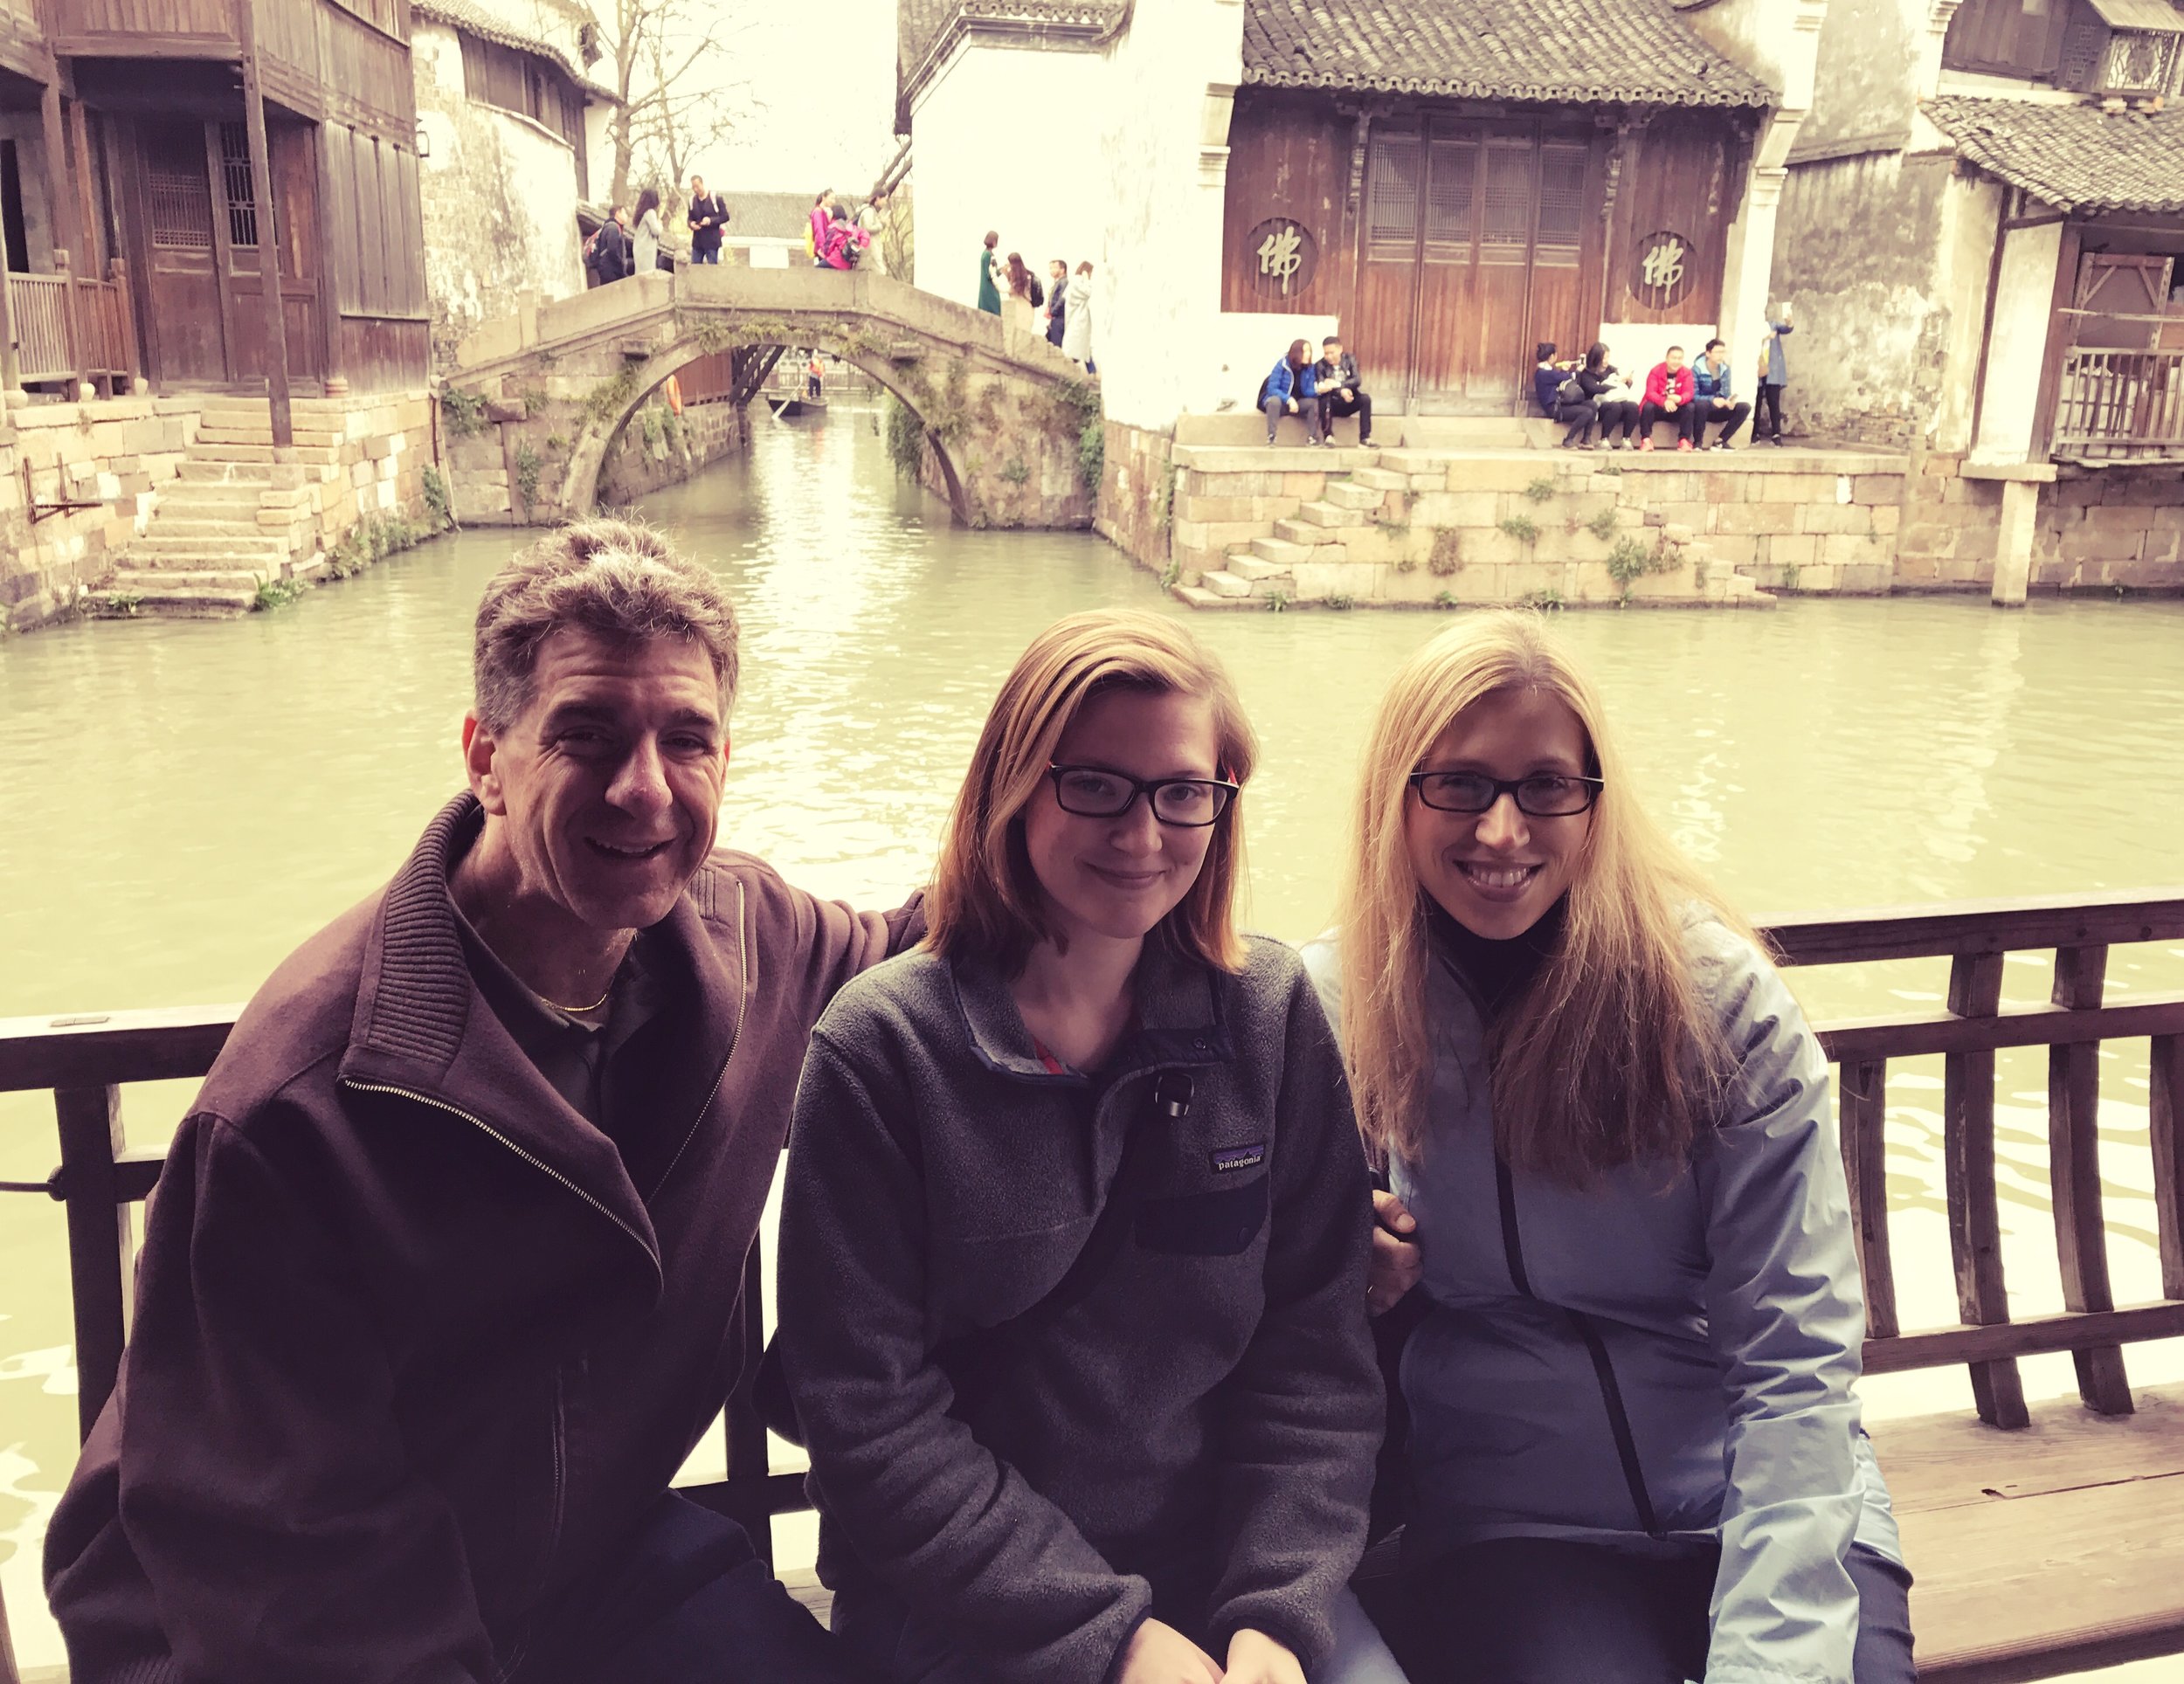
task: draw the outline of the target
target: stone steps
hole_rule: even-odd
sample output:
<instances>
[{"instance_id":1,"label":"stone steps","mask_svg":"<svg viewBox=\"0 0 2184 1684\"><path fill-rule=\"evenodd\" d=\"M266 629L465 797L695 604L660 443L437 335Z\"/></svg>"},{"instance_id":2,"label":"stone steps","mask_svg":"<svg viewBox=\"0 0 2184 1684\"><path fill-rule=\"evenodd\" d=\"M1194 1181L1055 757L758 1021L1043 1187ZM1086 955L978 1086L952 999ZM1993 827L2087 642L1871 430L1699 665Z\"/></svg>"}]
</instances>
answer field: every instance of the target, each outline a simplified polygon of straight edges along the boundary
<instances>
[{"instance_id":1,"label":"stone steps","mask_svg":"<svg viewBox=\"0 0 2184 1684\"><path fill-rule=\"evenodd\" d=\"M1231 554L1227 571L1243 579L1253 582L1273 579L1288 579L1292 576L1290 566L1286 563L1267 561L1248 552Z\"/></svg>"},{"instance_id":2,"label":"stone steps","mask_svg":"<svg viewBox=\"0 0 2184 1684\"><path fill-rule=\"evenodd\" d=\"M1200 588L1217 597L1233 599L1252 596L1252 585L1249 581L1227 570L1216 570L1202 574Z\"/></svg>"},{"instance_id":3,"label":"stone steps","mask_svg":"<svg viewBox=\"0 0 2184 1684\"><path fill-rule=\"evenodd\" d=\"M293 554L286 536L273 535L252 538L160 535L156 522L151 535L134 540L125 549L126 560L165 571L223 563L232 567L244 565L276 571L288 563Z\"/></svg>"},{"instance_id":4,"label":"stone steps","mask_svg":"<svg viewBox=\"0 0 2184 1684\"><path fill-rule=\"evenodd\" d=\"M186 456L176 466L177 481L184 485L245 485L261 488L270 487L273 483L273 467L271 462L227 461Z\"/></svg>"},{"instance_id":5,"label":"stone steps","mask_svg":"<svg viewBox=\"0 0 2184 1684\"><path fill-rule=\"evenodd\" d=\"M190 446L190 459L210 464L246 464L271 466L276 461L276 448L269 443L264 445L207 442L201 439ZM294 452L294 461L308 466L331 466L339 465L340 450L328 447L305 447L298 445Z\"/></svg>"},{"instance_id":6,"label":"stone steps","mask_svg":"<svg viewBox=\"0 0 2184 1684\"><path fill-rule=\"evenodd\" d=\"M209 424L201 425L196 438L197 445L235 445L269 449L275 448L271 429L265 425L228 425ZM337 449L345 442L345 435L337 430L294 428L292 441L298 448Z\"/></svg>"},{"instance_id":7,"label":"stone steps","mask_svg":"<svg viewBox=\"0 0 2184 1684\"><path fill-rule=\"evenodd\" d=\"M203 511L193 509L179 509L163 502L157 512L155 530L160 537L237 540L256 540L270 535L256 519L255 505L245 510Z\"/></svg>"},{"instance_id":8,"label":"stone steps","mask_svg":"<svg viewBox=\"0 0 2184 1684\"><path fill-rule=\"evenodd\" d=\"M1274 522L1275 536L1294 545L1307 548L1336 542L1337 533L1332 528L1298 518L1283 518Z\"/></svg>"},{"instance_id":9,"label":"stone steps","mask_svg":"<svg viewBox=\"0 0 2184 1684\"><path fill-rule=\"evenodd\" d=\"M1310 561L1314 546L1296 544L1277 537L1254 538L1248 551L1256 561L1285 569L1301 562Z\"/></svg>"},{"instance_id":10,"label":"stone steps","mask_svg":"<svg viewBox=\"0 0 2184 1684\"><path fill-rule=\"evenodd\" d=\"M1368 524L1362 509L1353 507L1344 507L1331 500L1305 502L1299 509L1299 517L1303 521L1322 528L1348 528ZM1330 493L1337 487L1329 487Z\"/></svg>"},{"instance_id":11,"label":"stone steps","mask_svg":"<svg viewBox=\"0 0 2184 1684\"><path fill-rule=\"evenodd\" d=\"M154 570L125 567L116 569L106 589L110 594L133 598L137 611L152 610L163 617L225 616L251 611L256 606L258 592L266 575L233 569Z\"/></svg>"},{"instance_id":12,"label":"stone steps","mask_svg":"<svg viewBox=\"0 0 2184 1684\"><path fill-rule=\"evenodd\" d=\"M1356 469L1351 474L1351 482L1356 486L1382 492L1402 492L1409 489L1409 480L1406 474L1376 466Z\"/></svg>"},{"instance_id":13,"label":"stone steps","mask_svg":"<svg viewBox=\"0 0 2184 1684\"><path fill-rule=\"evenodd\" d=\"M1352 480L1330 481L1326 487L1324 500L1339 507L1361 512L1370 512L1378 508L1384 500L1386 488L1370 487L1356 482L1353 475Z\"/></svg>"}]
</instances>

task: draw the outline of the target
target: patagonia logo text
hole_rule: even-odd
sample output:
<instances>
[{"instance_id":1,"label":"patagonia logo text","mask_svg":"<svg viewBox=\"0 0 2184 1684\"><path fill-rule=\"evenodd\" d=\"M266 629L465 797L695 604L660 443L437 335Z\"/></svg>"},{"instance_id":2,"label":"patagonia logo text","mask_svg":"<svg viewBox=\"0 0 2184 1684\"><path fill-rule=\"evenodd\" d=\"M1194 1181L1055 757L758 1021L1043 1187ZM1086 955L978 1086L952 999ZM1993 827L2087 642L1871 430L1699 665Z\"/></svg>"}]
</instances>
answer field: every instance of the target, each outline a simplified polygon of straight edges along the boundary
<instances>
[{"instance_id":1,"label":"patagonia logo text","mask_svg":"<svg viewBox=\"0 0 2184 1684\"><path fill-rule=\"evenodd\" d=\"M1212 1167L1218 1174L1246 1170L1261 1164L1264 1161L1266 1142L1261 1142L1216 1149L1209 1154Z\"/></svg>"}]
</instances>

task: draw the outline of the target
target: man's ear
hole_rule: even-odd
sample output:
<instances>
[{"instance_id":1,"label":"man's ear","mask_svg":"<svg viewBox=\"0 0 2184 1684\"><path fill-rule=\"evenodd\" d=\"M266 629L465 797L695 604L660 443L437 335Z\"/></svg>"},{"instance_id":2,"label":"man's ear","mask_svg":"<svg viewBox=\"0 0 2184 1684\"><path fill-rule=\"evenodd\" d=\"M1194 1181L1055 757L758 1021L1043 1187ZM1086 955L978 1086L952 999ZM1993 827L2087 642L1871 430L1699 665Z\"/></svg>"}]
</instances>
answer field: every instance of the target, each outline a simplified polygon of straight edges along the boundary
<instances>
[{"instance_id":1,"label":"man's ear","mask_svg":"<svg viewBox=\"0 0 2184 1684\"><path fill-rule=\"evenodd\" d=\"M495 764L498 742L493 733L480 723L474 713L466 713L461 729L462 753L468 785L489 814L505 817L506 803Z\"/></svg>"},{"instance_id":2,"label":"man's ear","mask_svg":"<svg viewBox=\"0 0 2184 1684\"><path fill-rule=\"evenodd\" d=\"M732 735L725 728L722 732L721 754L722 763L724 768L732 761Z\"/></svg>"}]
</instances>

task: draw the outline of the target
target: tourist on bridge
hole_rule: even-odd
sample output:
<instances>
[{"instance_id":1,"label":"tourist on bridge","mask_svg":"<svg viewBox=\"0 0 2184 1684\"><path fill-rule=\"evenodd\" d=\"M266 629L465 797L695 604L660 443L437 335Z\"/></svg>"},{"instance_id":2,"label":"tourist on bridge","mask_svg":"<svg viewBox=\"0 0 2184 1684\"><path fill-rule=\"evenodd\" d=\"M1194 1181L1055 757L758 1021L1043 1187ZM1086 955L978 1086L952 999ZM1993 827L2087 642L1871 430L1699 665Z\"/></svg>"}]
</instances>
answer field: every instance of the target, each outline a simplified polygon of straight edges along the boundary
<instances>
[{"instance_id":1,"label":"tourist on bridge","mask_svg":"<svg viewBox=\"0 0 2184 1684\"><path fill-rule=\"evenodd\" d=\"M1385 1403L1363 1307L1371 1222L1366 1174L1329 1025L1292 949L1235 930L1241 809L1256 750L1228 676L1176 621L1147 613L1088 612L1042 632L1005 681L973 755L929 895L930 934L922 949L846 990L816 1030L798 1095L780 1230L779 1349L820 1516L819 1561L841 1641L891 1681L1031 1684L1400 1684L1400 1673L1344 1584L1359 1557Z\"/></svg>"},{"instance_id":2,"label":"tourist on bridge","mask_svg":"<svg viewBox=\"0 0 2184 1684\"><path fill-rule=\"evenodd\" d=\"M1278 420L1285 414L1297 416L1303 424L1307 445L1332 443L1331 437L1325 436L1314 368L1306 340L1294 340L1284 356L1277 361L1259 390L1255 404L1265 414L1268 445L1276 443Z\"/></svg>"},{"instance_id":3,"label":"tourist on bridge","mask_svg":"<svg viewBox=\"0 0 2184 1684\"><path fill-rule=\"evenodd\" d=\"M1620 427L1622 436L1612 447L1628 449L1636 428L1641 408L1640 396L1628 378L1608 362L1609 348L1598 341L1588 349L1583 365L1576 374L1581 393L1594 403L1598 431L1595 449L1611 449L1610 434Z\"/></svg>"},{"instance_id":4,"label":"tourist on bridge","mask_svg":"<svg viewBox=\"0 0 2184 1684\"><path fill-rule=\"evenodd\" d=\"M845 205L838 201L833 204L819 256L824 266L840 271L856 268L871 238Z\"/></svg>"},{"instance_id":5,"label":"tourist on bridge","mask_svg":"<svg viewBox=\"0 0 2184 1684\"><path fill-rule=\"evenodd\" d=\"M1081 260L1069 282L1062 348L1064 353L1090 373L1096 372L1093 350L1094 306L1093 291L1094 265L1089 260Z\"/></svg>"},{"instance_id":6,"label":"tourist on bridge","mask_svg":"<svg viewBox=\"0 0 2184 1684\"><path fill-rule=\"evenodd\" d=\"M858 224L867 236L868 266L876 273L885 274L888 273L883 235L888 224L888 196L883 192L874 192L857 213Z\"/></svg>"},{"instance_id":7,"label":"tourist on bridge","mask_svg":"<svg viewBox=\"0 0 2184 1684\"><path fill-rule=\"evenodd\" d=\"M1733 437L1750 414L1752 405L1734 400L1732 390L1732 369L1725 342L1717 338L1709 341L1693 370L1695 387L1692 428L1698 448L1706 449L1705 430L1710 421L1723 421L1723 429L1712 449L1734 450Z\"/></svg>"},{"instance_id":8,"label":"tourist on bridge","mask_svg":"<svg viewBox=\"0 0 2184 1684\"><path fill-rule=\"evenodd\" d=\"M627 210L617 205L587 243L586 260L600 286L620 280L632 272L629 241L626 230Z\"/></svg>"},{"instance_id":9,"label":"tourist on bridge","mask_svg":"<svg viewBox=\"0 0 2184 1684\"><path fill-rule=\"evenodd\" d=\"M1434 639L1398 670L1367 733L1342 923L1304 953L1339 1027L1363 1134L1387 1170L1369 1301L1409 1411L1403 1561L1386 1625L1413 1684L1799 1680L1824 1684L1910 1684L1909 1575L1856 1392L1866 1321L1825 1052L1749 928L1637 805L1594 688L1535 614L1483 615Z\"/></svg>"},{"instance_id":10,"label":"tourist on bridge","mask_svg":"<svg viewBox=\"0 0 2184 1684\"><path fill-rule=\"evenodd\" d=\"M977 306L979 310L997 315L1001 314L1001 296L999 287L1002 272L997 252L999 237L997 231L989 231L985 237L979 258Z\"/></svg>"},{"instance_id":11,"label":"tourist on bridge","mask_svg":"<svg viewBox=\"0 0 2184 1684\"><path fill-rule=\"evenodd\" d=\"M1328 335L1323 340L1322 356L1314 368L1315 383L1320 398L1324 426L1331 441L1331 422L1356 413L1359 419L1359 443L1362 447L1372 444L1372 398L1363 390L1356 359L1344 348L1338 335Z\"/></svg>"},{"instance_id":12,"label":"tourist on bridge","mask_svg":"<svg viewBox=\"0 0 2184 1684\"><path fill-rule=\"evenodd\" d=\"M702 176L694 174L690 179L688 208L685 217L691 234L691 259L694 264L719 264L723 231L731 216L721 197L707 190Z\"/></svg>"},{"instance_id":13,"label":"tourist on bridge","mask_svg":"<svg viewBox=\"0 0 2184 1684\"><path fill-rule=\"evenodd\" d=\"M806 252L815 266L826 266L825 252L827 230L832 223L835 197L833 189L821 190L815 199L812 210L808 213L805 238Z\"/></svg>"},{"instance_id":14,"label":"tourist on bridge","mask_svg":"<svg viewBox=\"0 0 2184 1684\"><path fill-rule=\"evenodd\" d=\"M1062 347L1066 335L1067 294L1069 278L1068 266L1064 259L1050 259L1047 293L1047 303L1043 320L1045 337L1057 349Z\"/></svg>"},{"instance_id":15,"label":"tourist on bridge","mask_svg":"<svg viewBox=\"0 0 2184 1684\"><path fill-rule=\"evenodd\" d=\"M1045 301L1043 288L1018 252L1009 252L1003 266L1003 318L1006 330L1029 337L1040 336L1037 313Z\"/></svg>"},{"instance_id":16,"label":"tourist on bridge","mask_svg":"<svg viewBox=\"0 0 2184 1684\"><path fill-rule=\"evenodd\" d=\"M738 1526L668 1489L736 1381L738 1289L774 1174L809 1029L834 990L902 938L905 926L801 894L751 856L714 852L737 670L736 623L711 572L628 524L595 520L546 536L493 577L476 616L475 697L460 742L469 789L435 816L390 883L297 950L245 1010L175 1136L148 1221L121 1382L92 1433L47 1536L46 1583L77 1684L284 1681L320 1684L474 1684L520 1675L526 1684L864 1684L822 1629L774 1580Z\"/></svg>"},{"instance_id":17,"label":"tourist on bridge","mask_svg":"<svg viewBox=\"0 0 2184 1684\"><path fill-rule=\"evenodd\" d=\"M1683 346L1669 346L1662 361L1648 373L1639 418L1639 451L1654 450L1653 428L1658 421L1668 420L1678 428L1677 450L1684 452L1694 450L1697 411L1694 403L1695 383L1692 370L1685 365Z\"/></svg>"},{"instance_id":18,"label":"tourist on bridge","mask_svg":"<svg viewBox=\"0 0 2184 1684\"><path fill-rule=\"evenodd\" d=\"M660 267L662 226L659 212L660 196L657 189L648 186L641 191L636 203L632 245L633 273L640 276L649 275Z\"/></svg>"},{"instance_id":19,"label":"tourist on bridge","mask_svg":"<svg viewBox=\"0 0 2184 1684\"><path fill-rule=\"evenodd\" d=\"M1578 377L1579 365L1575 360L1556 362L1557 344L1543 341L1536 345L1535 397L1543 416L1565 425L1565 432L1559 448L1582 448L1596 417L1596 407Z\"/></svg>"},{"instance_id":20,"label":"tourist on bridge","mask_svg":"<svg viewBox=\"0 0 2184 1684\"><path fill-rule=\"evenodd\" d=\"M1767 425L1770 442L1779 447L1786 444L1782 414L1782 397L1789 375L1784 339L1794 331L1791 318L1792 306L1786 301L1769 314L1769 329L1763 342L1758 394L1759 412L1754 420L1755 438L1763 423Z\"/></svg>"}]
</instances>

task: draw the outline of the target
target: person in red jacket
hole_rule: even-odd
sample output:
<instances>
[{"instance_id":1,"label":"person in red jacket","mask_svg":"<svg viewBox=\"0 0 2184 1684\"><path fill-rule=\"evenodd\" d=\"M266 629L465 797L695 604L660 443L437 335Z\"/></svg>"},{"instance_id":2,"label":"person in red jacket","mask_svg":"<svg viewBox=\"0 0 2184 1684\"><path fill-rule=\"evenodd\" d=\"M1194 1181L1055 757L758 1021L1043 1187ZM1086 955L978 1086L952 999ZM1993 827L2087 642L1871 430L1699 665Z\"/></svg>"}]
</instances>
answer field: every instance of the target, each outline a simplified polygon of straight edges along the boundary
<instances>
[{"instance_id":1,"label":"person in red jacket","mask_svg":"<svg viewBox=\"0 0 2184 1684\"><path fill-rule=\"evenodd\" d=\"M176 1134L149 1211L128 1353L47 1536L46 1583L77 1684L854 1684L865 1676L773 1577L739 1526L668 1488L736 1381L739 1285L776 1168L811 1027L838 987L918 930L798 892L754 857L714 851L737 664L735 617L709 572L625 522L595 520L548 536L494 576L476 618L474 702L460 738L468 788L439 813L394 879L287 959L245 1011Z\"/></svg>"},{"instance_id":2,"label":"person in red jacket","mask_svg":"<svg viewBox=\"0 0 2184 1684\"><path fill-rule=\"evenodd\" d=\"M1699 411L1694 404L1695 384L1692 371L1685 365L1683 347L1672 345L1666 352L1664 360L1648 374L1638 423L1640 451L1653 450L1653 425L1662 419L1672 422L1678 429L1677 450L1689 451L1695 449L1694 432Z\"/></svg>"}]
</instances>

